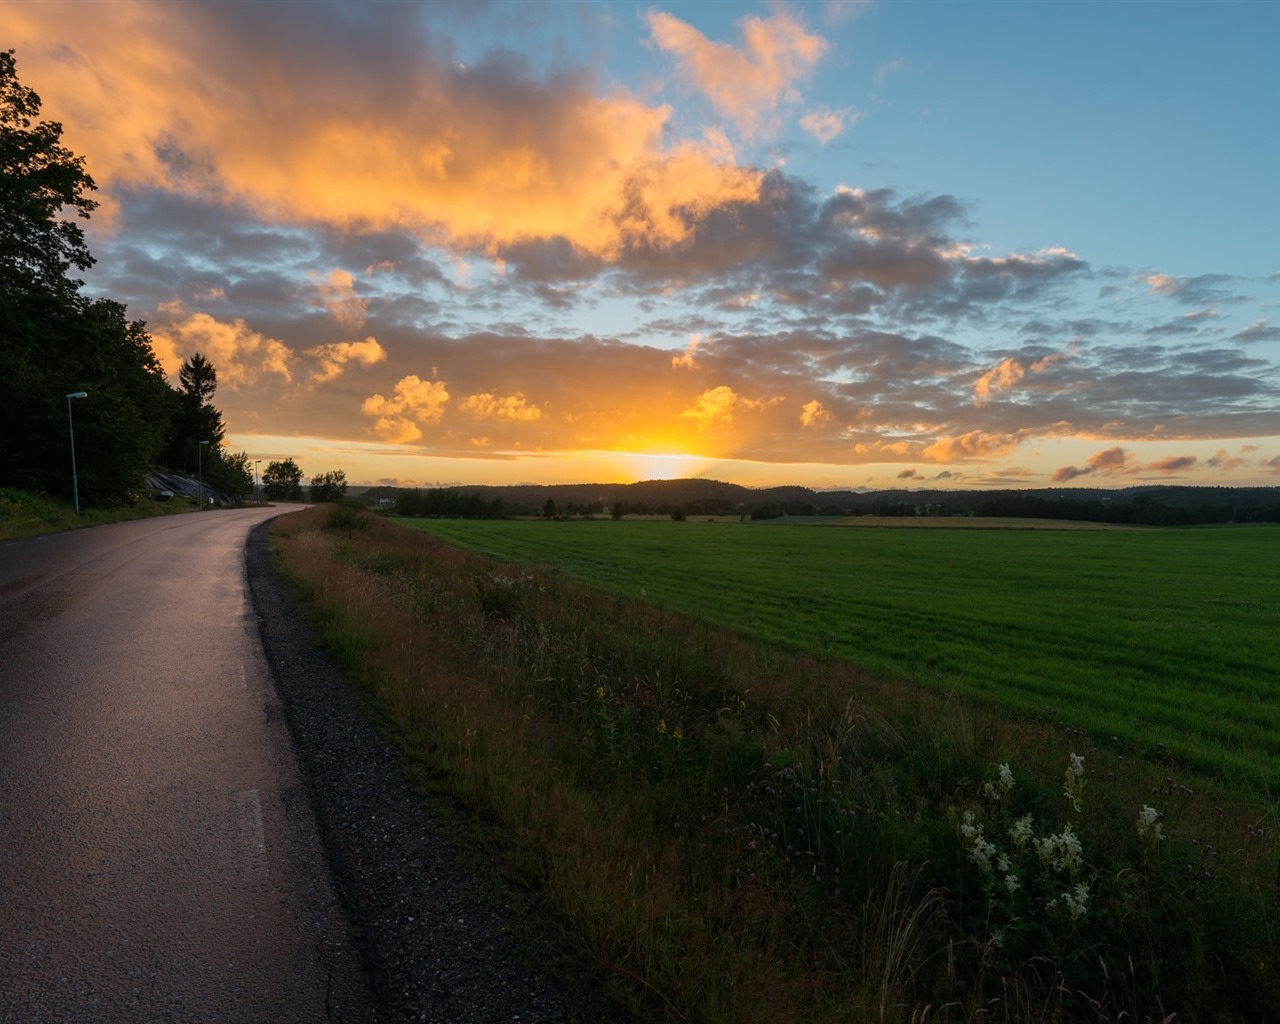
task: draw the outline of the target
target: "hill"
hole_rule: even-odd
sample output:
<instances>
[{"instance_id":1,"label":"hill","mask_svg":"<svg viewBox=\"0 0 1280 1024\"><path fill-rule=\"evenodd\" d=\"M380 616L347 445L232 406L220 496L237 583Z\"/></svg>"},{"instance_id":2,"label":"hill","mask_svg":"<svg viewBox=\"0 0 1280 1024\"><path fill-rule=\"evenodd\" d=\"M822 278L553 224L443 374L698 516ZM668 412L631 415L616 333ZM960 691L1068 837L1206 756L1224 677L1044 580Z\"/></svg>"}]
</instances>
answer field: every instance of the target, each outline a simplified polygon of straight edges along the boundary
<instances>
[{"instance_id":1,"label":"hill","mask_svg":"<svg viewBox=\"0 0 1280 1024\"><path fill-rule=\"evenodd\" d=\"M691 516L738 514L761 518L789 515L955 516L964 515L1044 518L1155 525L1280 522L1280 487L1233 488L1149 485L1115 489L1091 488L1050 488L991 491L892 489L875 491L815 490L800 486L752 488L710 479L675 479L629 483L481 485L438 488L418 492L389 487L370 487L358 496L371 507L395 506L407 494L465 495L488 509L485 514L542 515L551 501L556 515L601 514L621 503L627 513L667 515L678 509Z\"/></svg>"}]
</instances>

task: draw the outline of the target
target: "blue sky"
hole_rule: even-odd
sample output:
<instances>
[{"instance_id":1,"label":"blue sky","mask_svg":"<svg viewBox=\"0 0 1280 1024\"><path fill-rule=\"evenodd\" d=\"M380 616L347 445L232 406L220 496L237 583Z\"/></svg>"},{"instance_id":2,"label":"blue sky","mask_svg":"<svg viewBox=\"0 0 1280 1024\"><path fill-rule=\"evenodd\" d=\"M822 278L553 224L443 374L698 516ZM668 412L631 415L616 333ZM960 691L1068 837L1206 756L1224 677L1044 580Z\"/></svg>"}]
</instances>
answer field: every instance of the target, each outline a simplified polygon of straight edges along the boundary
<instances>
[{"instance_id":1,"label":"blue sky","mask_svg":"<svg viewBox=\"0 0 1280 1024\"><path fill-rule=\"evenodd\" d=\"M1276 484L1280 468L1280 252L1275 245L1279 3L366 4L362 3L0 3L23 82L37 90L100 186L89 287L120 299L149 324L166 367L200 350L216 363L231 445L264 460L292 454L308 474L341 467L356 482L442 483L599 481L683 475L821 487Z\"/></svg>"}]
</instances>

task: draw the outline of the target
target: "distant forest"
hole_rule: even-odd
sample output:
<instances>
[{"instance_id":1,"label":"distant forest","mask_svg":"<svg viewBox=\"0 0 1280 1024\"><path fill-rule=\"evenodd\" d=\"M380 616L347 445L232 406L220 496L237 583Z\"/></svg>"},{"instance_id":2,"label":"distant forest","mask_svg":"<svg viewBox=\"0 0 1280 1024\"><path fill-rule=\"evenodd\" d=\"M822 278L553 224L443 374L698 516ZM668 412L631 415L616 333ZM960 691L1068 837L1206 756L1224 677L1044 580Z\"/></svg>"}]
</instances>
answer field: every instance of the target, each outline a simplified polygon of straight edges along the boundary
<instances>
[{"instance_id":1,"label":"distant forest","mask_svg":"<svg viewBox=\"0 0 1280 1024\"><path fill-rule=\"evenodd\" d=\"M561 518L603 514L668 515L680 518L738 515L757 520L786 517L911 516L968 516L1037 518L1155 526L1280 522L1280 487L1242 488L1153 485L1119 489L1059 488L989 491L893 490L871 491L818 491L796 486L755 489L710 479L644 481L631 484L524 485L406 489L375 486L358 495L365 503L407 516L489 518L532 515Z\"/></svg>"}]
</instances>

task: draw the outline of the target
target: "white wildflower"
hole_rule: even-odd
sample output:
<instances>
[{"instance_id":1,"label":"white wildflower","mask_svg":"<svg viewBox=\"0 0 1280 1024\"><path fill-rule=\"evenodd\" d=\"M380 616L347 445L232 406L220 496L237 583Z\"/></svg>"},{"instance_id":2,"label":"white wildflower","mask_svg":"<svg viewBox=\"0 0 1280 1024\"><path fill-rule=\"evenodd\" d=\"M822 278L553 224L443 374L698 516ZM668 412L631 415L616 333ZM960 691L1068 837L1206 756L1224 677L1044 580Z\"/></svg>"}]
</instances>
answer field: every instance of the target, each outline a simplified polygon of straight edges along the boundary
<instances>
[{"instance_id":1,"label":"white wildflower","mask_svg":"<svg viewBox=\"0 0 1280 1024\"><path fill-rule=\"evenodd\" d=\"M1010 767L1006 762L999 765L999 780L1000 786L1004 793L1010 792L1014 785L1014 779Z\"/></svg>"},{"instance_id":2,"label":"white wildflower","mask_svg":"<svg viewBox=\"0 0 1280 1024\"><path fill-rule=\"evenodd\" d=\"M1044 865L1051 868L1056 874L1065 870L1074 876L1083 865L1082 848L1078 838L1068 823L1060 835L1052 835L1033 841L1036 851Z\"/></svg>"},{"instance_id":3,"label":"white wildflower","mask_svg":"<svg viewBox=\"0 0 1280 1024\"><path fill-rule=\"evenodd\" d=\"M974 813L970 810L966 810L963 816L963 820L960 829L962 836L967 839L971 839L977 834L981 834L981 826L975 825Z\"/></svg>"},{"instance_id":4,"label":"white wildflower","mask_svg":"<svg viewBox=\"0 0 1280 1024\"><path fill-rule=\"evenodd\" d=\"M992 945L997 948L1002 948L1004 943L1004 938L1002 930L997 929L992 932L991 939L990 941Z\"/></svg>"},{"instance_id":5,"label":"white wildflower","mask_svg":"<svg viewBox=\"0 0 1280 1024\"><path fill-rule=\"evenodd\" d=\"M1138 836L1150 835L1154 841L1163 839L1162 823L1159 821L1160 813L1150 806L1144 805L1138 815L1136 824Z\"/></svg>"},{"instance_id":6,"label":"white wildflower","mask_svg":"<svg viewBox=\"0 0 1280 1024\"><path fill-rule=\"evenodd\" d=\"M1061 898L1073 920L1077 920L1086 913L1089 895L1088 883L1080 882L1062 894Z\"/></svg>"},{"instance_id":7,"label":"white wildflower","mask_svg":"<svg viewBox=\"0 0 1280 1024\"><path fill-rule=\"evenodd\" d=\"M1032 815L1028 813L1016 821L1009 830L1009 834L1014 843L1021 849L1032 837L1033 828Z\"/></svg>"},{"instance_id":8,"label":"white wildflower","mask_svg":"<svg viewBox=\"0 0 1280 1024\"><path fill-rule=\"evenodd\" d=\"M1022 886L1016 875L1010 873L1005 875L1004 879L1004 883L1009 893L1013 894Z\"/></svg>"},{"instance_id":9,"label":"white wildflower","mask_svg":"<svg viewBox=\"0 0 1280 1024\"><path fill-rule=\"evenodd\" d=\"M1065 774L1065 783L1063 794L1070 802L1075 811L1079 812L1081 808L1081 802L1084 785L1084 760L1082 756L1073 752L1070 756L1070 762Z\"/></svg>"},{"instance_id":10,"label":"white wildflower","mask_svg":"<svg viewBox=\"0 0 1280 1024\"><path fill-rule=\"evenodd\" d=\"M1002 853L997 860L997 868L1002 873L1008 873L1011 869L1011 865L1008 856Z\"/></svg>"},{"instance_id":11,"label":"white wildflower","mask_svg":"<svg viewBox=\"0 0 1280 1024\"><path fill-rule=\"evenodd\" d=\"M991 858L997 851L995 846L979 835L974 840L973 845L969 852L970 856L982 871L990 873L992 869Z\"/></svg>"}]
</instances>

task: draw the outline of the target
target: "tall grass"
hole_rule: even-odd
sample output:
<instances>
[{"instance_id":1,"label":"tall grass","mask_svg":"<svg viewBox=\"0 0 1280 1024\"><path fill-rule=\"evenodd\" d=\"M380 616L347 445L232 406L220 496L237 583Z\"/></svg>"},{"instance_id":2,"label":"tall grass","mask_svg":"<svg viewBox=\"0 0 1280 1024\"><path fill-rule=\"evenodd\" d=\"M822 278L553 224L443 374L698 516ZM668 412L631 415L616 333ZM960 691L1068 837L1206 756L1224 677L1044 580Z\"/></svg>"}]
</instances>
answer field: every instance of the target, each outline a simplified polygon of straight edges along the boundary
<instances>
[{"instance_id":1,"label":"tall grass","mask_svg":"<svg viewBox=\"0 0 1280 1024\"><path fill-rule=\"evenodd\" d=\"M1280 666L1280 630L1273 628L1280 599L1280 527L1105 531L805 528L657 522L557 523L421 520L407 523L465 546L529 564L555 564L604 589L641 596L768 642L829 653L886 675L912 679L1030 715L1055 716L1143 755L1164 759L1280 795L1280 707L1274 699Z\"/></svg>"},{"instance_id":2,"label":"tall grass","mask_svg":"<svg viewBox=\"0 0 1280 1024\"><path fill-rule=\"evenodd\" d=\"M0 541L24 538L79 528L180 513L197 510L194 501L181 498L162 503L145 497L139 497L130 502L103 508L84 508L79 516L72 505L63 501L10 488L0 488Z\"/></svg>"},{"instance_id":3,"label":"tall grass","mask_svg":"<svg viewBox=\"0 0 1280 1024\"><path fill-rule=\"evenodd\" d=\"M987 710L916 686L882 682L840 660L757 643L655 605L587 588L562 574L503 565L372 518L357 526L317 509L277 519L271 529L282 567L308 592L333 648L384 707L403 746L435 781L503 823L514 859L579 946L650 1019L713 1022L1156 1020L1262 1020L1280 1013L1276 809L1214 802L1179 779L1090 748L1081 736ZM1147 806L1159 814L1160 838L1137 828Z\"/></svg>"}]
</instances>

